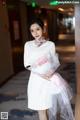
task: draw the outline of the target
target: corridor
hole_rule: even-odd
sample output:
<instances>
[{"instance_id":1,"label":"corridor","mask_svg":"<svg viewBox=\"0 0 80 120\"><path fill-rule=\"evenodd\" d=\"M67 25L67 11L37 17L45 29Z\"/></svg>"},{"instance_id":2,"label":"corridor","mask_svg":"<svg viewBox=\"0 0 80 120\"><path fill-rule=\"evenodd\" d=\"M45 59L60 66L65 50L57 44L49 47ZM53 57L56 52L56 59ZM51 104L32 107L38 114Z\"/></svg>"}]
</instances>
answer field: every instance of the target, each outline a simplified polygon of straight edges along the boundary
<instances>
[{"instance_id":1,"label":"corridor","mask_svg":"<svg viewBox=\"0 0 80 120\"><path fill-rule=\"evenodd\" d=\"M4 0L0 1L0 120L2 116L1 112L7 112L8 114L8 120L39 120L37 111L34 111L27 108L27 88L30 72L24 68L23 60L24 46L25 42L31 40L32 40L32 38L28 30L28 25L29 27L30 22L33 18L34 17L40 17L43 19L45 28L46 28L50 29L45 32L45 37L50 38L51 41L55 43L56 47L56 50L59 55L60 63L61 63L61 67L58 72L62 75L62 76L68 83L71 87L73 92L73 96L74 96L71 102L72 108L75 116L75 112L76 114L76 120L79 120L80 116L80 64L80 31L79 33L80 27L80 6L71 4L72 5L62 5L54 6L56 5L51 6L48 2L48 0L46 0L46 5L44 1L45 0L39 0L39 2L41 2L39 6L32 1L32 3L27 3L30 1L26 0L18 0L20 1L12 0ZM6 114L3 114L4 118Z\"/></svg>"},{"instance_id":2,"label":"corridor","mask_svg":"<svg viewBox=\"0 0 80 120\"><path fill-rule=\"evenodd\" d=\"M27 108L27 86L29 74L29 71L25 70L23 71L22 71L17 74L10 79L5 85L0 88L0 111L3 112L8 112L8 120L38 120L38 116L37 111L33 111ZM75 64L73 63L64 63L61 68L60 72L63 77L67 80L68 80L69 83L73 90L74 94L74 98L75 98L76 89L74 88L76 88L75 79L76 79L75 76ZM75 106L75 100L73 100L72 104L73 110L74 112ZM70 78L70 83L69 81Z\"/></svg>"}]
</instances>

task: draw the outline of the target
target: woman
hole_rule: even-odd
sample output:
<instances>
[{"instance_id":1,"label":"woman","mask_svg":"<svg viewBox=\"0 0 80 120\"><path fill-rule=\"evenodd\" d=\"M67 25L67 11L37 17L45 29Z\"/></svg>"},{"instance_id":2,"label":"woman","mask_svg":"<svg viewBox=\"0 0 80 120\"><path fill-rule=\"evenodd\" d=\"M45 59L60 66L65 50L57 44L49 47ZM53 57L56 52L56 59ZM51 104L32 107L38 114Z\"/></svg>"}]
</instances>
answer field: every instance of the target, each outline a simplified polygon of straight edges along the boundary
<instances>
[{"instance_id":1,"label":"woman","mask_svg":"<svg viewBox=\"0 0 80 120\"><path fill-rule=\"evenodd\" d=\"M45 39L43 35L44 35L44 26L43 22L39 19L34 19L30 26L30 30L31 34L34 38L34 40L26 42L24 48L24 64L25 68L29 69L31 72L28 84L28 108L32 109L33 110L37 110L39 114L39 119L42 120L57 120L57 114L60 113L61 120L74 120L73 113L71 108L70 101L72 97L71 92L68 85L60 75L60 74L56 72L57 69L60 65L58 58L58 56L55 50L55 45L54 43L50 41Z\"/></svg>"}]
</instances>

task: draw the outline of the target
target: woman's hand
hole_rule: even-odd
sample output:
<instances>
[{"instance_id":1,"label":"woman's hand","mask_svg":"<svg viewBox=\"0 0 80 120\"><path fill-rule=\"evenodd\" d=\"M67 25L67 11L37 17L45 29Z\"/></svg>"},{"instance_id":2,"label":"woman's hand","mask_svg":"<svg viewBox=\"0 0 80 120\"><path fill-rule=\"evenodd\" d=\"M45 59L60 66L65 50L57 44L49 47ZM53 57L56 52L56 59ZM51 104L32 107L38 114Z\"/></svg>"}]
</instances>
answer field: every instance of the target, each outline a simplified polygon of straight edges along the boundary
<instances>
[{"instance_id":1,"label":"woman's hand","mask_svg":"<svg viewBox=\"0 0 80 120\"><path fill-rule=\"evenodd\" d=\"M25 68L31 71L31 66L29 65Z\"/></svg>"},{"instance_id":2,"label":"woman's hand","mask_svg":"<svg viewBox=\"0 0 80 120\"><path fill-rule=\"evenodd\" d=\"M45 74L44 74L39 75L45 79L50 80L50 78L53 76L54 72L55 71L51 70L49 71Z\"/></svg>"}]
</instances>

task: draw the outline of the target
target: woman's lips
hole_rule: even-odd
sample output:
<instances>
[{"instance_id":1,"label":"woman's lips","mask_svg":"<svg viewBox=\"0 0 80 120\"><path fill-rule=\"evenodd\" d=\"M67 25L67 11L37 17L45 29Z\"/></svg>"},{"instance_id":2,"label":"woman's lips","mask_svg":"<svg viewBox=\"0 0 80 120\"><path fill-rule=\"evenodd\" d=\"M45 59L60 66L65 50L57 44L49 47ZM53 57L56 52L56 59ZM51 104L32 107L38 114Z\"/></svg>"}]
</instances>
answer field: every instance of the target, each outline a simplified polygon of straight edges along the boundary
<instances>
[{"instance_id":1,"label":"woman's lips","mask_svg":"<svg viewBox=\"0 0 80 120\"><path fill-rule=\"evenodd\" d=\"M35 36L36 38L40 36Z\"/></svg>"}]
</instances>

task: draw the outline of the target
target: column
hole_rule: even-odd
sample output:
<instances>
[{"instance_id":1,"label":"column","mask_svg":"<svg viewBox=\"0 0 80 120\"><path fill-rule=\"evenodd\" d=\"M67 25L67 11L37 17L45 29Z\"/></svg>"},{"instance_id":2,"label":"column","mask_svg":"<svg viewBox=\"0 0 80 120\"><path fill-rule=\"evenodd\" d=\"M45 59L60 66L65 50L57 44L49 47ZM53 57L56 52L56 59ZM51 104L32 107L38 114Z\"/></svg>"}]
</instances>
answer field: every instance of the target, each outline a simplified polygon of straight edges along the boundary
<instances>
[{"instance_id":1,"label":"column","mask_svg":"<svg viewBox=\"0 0 80 120\"><path fill-rule=\"evenodd\" d=\"M76 52L76 56L75 54L76 60L76 75L77 89L77 93L76 100L75 113L75 118L76 120L80 120L80 5L75 5L75 40Z\"/></svg>"},{"instance_id":2,"label":"column","mask_svg":"<svg viewBox=\"0 0 80 120\"><path fill-rule=\"evenodd\" d=\"M76 52L76 56L75 54L76 60L76 76L77 82L76 80L77 84L77 94L80 94L80 5L76 5L75 8L75 40Z\"/></svg>"}]
</instances>

